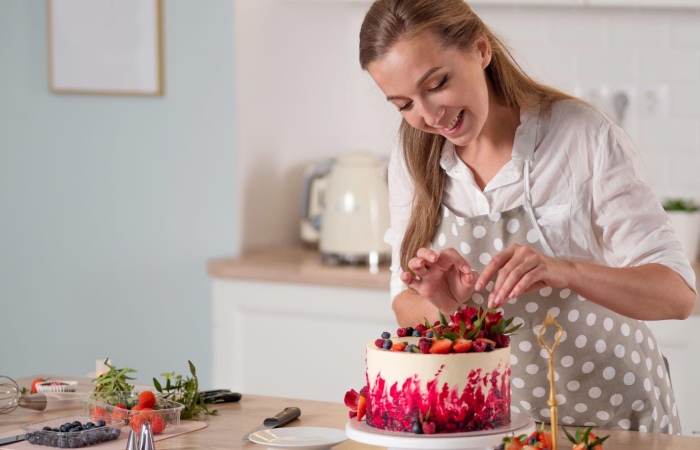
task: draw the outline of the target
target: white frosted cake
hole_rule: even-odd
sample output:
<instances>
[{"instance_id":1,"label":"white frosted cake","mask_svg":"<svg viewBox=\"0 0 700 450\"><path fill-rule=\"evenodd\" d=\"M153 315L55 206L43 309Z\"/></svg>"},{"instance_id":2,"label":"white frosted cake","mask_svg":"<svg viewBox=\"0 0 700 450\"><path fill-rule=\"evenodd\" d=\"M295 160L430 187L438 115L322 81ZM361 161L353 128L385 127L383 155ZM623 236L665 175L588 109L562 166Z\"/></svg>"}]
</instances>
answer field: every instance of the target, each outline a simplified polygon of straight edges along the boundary
<instances>
[{"instance_id":1,"label":"white frosted cake","mask_svg":"<svg viewBox=\"0 0 700 450\"><path fill-rule=\"evenodd\" d=\"M370 426L385 430L418 433L455 433L485 430L506 426L510 423L510 351L508 334L518 328L506 329L512 320L504 321L500 313L469 308L452 316L453 321L448 324L444 320L431 326L423 325L399 329L396 337L383 332L382 338L368 344L366 350L366 387L362 393L366 407L366 423ZM483 330L495 330L497 333L487 333Z\"/></svg>"}]
</instances>

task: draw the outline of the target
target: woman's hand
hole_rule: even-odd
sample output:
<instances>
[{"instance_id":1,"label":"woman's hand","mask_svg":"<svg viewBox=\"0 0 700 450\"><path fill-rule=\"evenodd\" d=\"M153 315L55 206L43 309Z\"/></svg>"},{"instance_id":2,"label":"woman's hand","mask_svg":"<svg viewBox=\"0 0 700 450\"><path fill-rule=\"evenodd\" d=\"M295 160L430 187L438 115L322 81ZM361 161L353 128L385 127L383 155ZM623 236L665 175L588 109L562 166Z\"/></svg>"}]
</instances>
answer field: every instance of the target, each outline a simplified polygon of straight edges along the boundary
<instances>
[{"instance_id":1,"label":"woman's hand","mask_svg":"<svg viewBox=\"0 0 700 450\"><path fill-rule=\"evenodd\" d=\"M443 251L438 255L435 251L426 248L422 248L417 251L416 256L409 261L408 267L413 273L404 271L401 275L401 280L444 313L451 313L462 303L468 299L474 291L474 284L478 275L461 255L454 248L449 248Z\"/></svg>"},{"instance_id":2,"label":"woman's hand","mask_svg":"<svg viewBox=\"0 0 700 450\"><path fill-rule=\"evenodd\" d=\"M516 297L524 292L528 292L540 289L547 286L554 288L562 288L569 285L570 274L573 269L573 264L567 261L549 257L536 251L532 247L513 244L493 258L487 265L475 285L476 291L484 288L492 278L496 277L494 287L488 299L488 308L498 308L502 306L509 300Z\"/></svg>"}]
</instances>

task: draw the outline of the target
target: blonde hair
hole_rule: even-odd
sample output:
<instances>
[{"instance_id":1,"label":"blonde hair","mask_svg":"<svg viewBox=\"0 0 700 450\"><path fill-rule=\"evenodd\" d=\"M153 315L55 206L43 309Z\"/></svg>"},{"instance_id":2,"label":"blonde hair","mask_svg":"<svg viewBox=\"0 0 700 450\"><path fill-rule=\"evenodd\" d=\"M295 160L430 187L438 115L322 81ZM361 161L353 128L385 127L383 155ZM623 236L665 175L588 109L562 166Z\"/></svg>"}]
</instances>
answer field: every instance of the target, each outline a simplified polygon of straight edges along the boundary
<instances>
[{"instance_id":1,"label":"blonde hair","mask_svg":"<svg viewBox=\"0 0 700 450\"><path fill-rule=\"evenodd\" d=\"M400 40L413 38L427 32L432 33L445 47L469 51L480 36L485 36L492 48L492 59L485 71L487 79L494 95L504 106L533 113L549 108L554 101L573 98L555 89L535 82L516 63L505 45L481 20L463 0L376 0L366 14L360 30L360 48L359 57L361 66L365 71L371 63L381 58ZM409 261L416 253L418 249L429 245L436 230L444 186L445 175L440 166L441 151L445 140L444 136L429 133L416 129L403 119L398 132L407 168L413 181L414 189L411 214L401 246L401 266L406 270Z\"/></svg>"}]
</instances>

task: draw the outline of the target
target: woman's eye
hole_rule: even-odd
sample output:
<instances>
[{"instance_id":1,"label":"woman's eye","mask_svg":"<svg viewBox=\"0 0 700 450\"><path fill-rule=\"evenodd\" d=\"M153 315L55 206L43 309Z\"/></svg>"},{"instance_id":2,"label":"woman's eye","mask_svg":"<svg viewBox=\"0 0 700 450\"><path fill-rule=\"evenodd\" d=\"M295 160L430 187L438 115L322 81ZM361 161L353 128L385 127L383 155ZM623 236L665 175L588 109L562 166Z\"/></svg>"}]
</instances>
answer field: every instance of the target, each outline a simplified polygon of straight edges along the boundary
<instances>
[{"instance_id":1,"label":"woman's eye","mask_svg":"<svg viewBox=\"0 0 700 450\"><path fill-rule=\"evenodd\" d=\"M430 89L429 88L429 92L435 92L441 89L445 84L447 80L447 75L445 75L439 83L438 85Z\"/></svg>"},{"instance_id":2,"label":"woman's eye","mask_svg":"<svg viewBox=\"0 0 700 450\"><path fill-rule=\"evenodd\" d=\"M405 104L399 107L398 110L401 112L409 110L412 106L413 102L411 101L410 101Z\"/></svg>"}]
</instances>

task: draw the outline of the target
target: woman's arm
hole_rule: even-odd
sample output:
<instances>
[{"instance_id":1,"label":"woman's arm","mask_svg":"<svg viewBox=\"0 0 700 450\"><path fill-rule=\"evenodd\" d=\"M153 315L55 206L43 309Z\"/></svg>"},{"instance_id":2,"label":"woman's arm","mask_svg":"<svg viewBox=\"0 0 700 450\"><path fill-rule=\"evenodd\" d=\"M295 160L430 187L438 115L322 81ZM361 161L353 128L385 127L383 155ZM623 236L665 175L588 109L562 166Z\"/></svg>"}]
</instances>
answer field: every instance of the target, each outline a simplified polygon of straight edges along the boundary
<instances>
[{"instance_id":1,"label":"woman's arm","mask_svg":"<svg viewBox=\"0 0 700 450\"><path fill-rule=\"evenodd\" d=\"M537 290L547 286L555 288L569 288L583 297L615 312L634 319L645 320L684 319L690 316L698 296L674 270L660 264L647 264L635 267L613 268L586 262L560 260L543 255L528 246L512 245L494 257L489 263L476 283L476 290L482 289L491 279L495 279L494 289L488 300L488 307L495 308L503 306L509 299L519 296L524 292Z\"/></svg>"},{"instance_id":2,"label":"woman's arm","mask_svg":"<svg viewBox=\"0 0 700 450\"><path fill-rule=\"evenodd\" d=\"M570 288L585 298L618 313L631 318L643 320L685 319L691 314L698 296L674 270L660 264L647 264L642 266L626 268L612 268L584 262L573 262Z\"/></svg>"}]
</instances>

